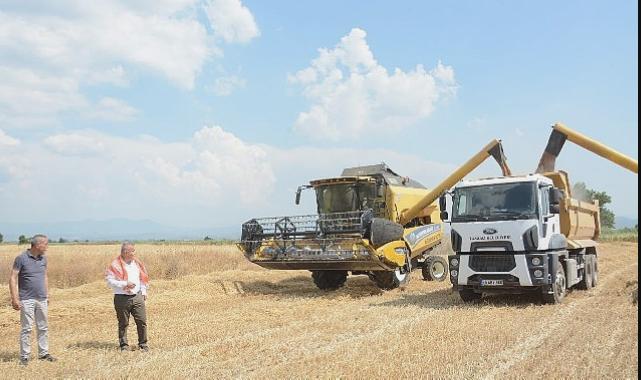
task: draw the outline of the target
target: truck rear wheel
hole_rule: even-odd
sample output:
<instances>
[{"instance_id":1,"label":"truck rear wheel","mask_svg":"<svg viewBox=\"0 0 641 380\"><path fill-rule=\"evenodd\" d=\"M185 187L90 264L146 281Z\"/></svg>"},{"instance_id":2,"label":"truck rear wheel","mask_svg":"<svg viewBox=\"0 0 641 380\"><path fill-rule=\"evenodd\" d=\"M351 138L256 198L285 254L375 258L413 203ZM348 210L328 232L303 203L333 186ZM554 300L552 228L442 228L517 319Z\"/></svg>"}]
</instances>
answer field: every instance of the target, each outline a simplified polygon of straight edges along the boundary
<instances>
[{"instance_id":1,"label":"truck rear wheel","mask_svg":"<svg viewBox=\"0 0 641 380\"><path fill-rule=\"evenodd\" d=\"M592 286L595 287L597 286L598 282L598 256L596 255L592 255L593 259L593 263L592 282Z\"/></svg>"},{"instance_id":2,"label":"truck rear wheel","mask_svg":"<svg viewBox=\"0 0 641 380\"><path fill-rule=\"evenodd\" d=\"M387 290L391 290L400 287L405 287L409 283L410 277L410 273L400 268L393 271L378 271L372 272L372 275L370 277L380 289Z\"/></svg>"},{"instance_id":3,"label":"truck rear wheel","mask_svg":"<svg viewBox=\"0 0 641 380\"><path fill-rule=\"evenodd\" d=\"M324 290L335 290L341 287L345 284L347 277L347 271L331 271L322 270L318 271L312 271L312 278L315 284L319 289Z\"/></svg>"},{"instance_id":4,"label":"truck rear wheel","mask_svg":"<svg viewBox=\"0 0 641 380\"><path fill-rule=\"evenodd\" d=\"M458 292L463 302L468 303L477 301L481 299L482 297L482 293L477 293L473 290L469 289L460 289Z\"/></svg>"},{"instance_id":5,"label":"truck rear wheel","mask_svg":"<svg viewBox=\"0 0 641 380\"><path fill-rule=\"evenodd\" d=\"M583 274L583 279L579 282L578 287L579 289L588 290L593 287L593 281L594 264L593 255L585 255L584 269Z\"/></svg>"},{"instance_id":6,"label":"truck rear wheel","mask_svg":"<svg viewBox=\"0 0 641 380\"><path fill-rule=\"evenodd\" d=\"M543 302L550 304L556 304L561 303L564 298L566 294L566 278L562 263L558 263L557 272L556 271L555 281L552 285L552 294L548 294L546 290L542 295Z\"/></svg>"},{"instance_id":7,"label":"truck rear wheel","mask_svg":"<svg viewBox=\"0 0 641 380\"><path fill-rule=\"evenodd\" d=\"M423 262L422 272L423 278L428 281L436 281L440 282L445 280L447 278L448 270L448 263L443 257L439 256L430 256L432 255L426 257L424 264Z\"/></svg>"}]
</instances>

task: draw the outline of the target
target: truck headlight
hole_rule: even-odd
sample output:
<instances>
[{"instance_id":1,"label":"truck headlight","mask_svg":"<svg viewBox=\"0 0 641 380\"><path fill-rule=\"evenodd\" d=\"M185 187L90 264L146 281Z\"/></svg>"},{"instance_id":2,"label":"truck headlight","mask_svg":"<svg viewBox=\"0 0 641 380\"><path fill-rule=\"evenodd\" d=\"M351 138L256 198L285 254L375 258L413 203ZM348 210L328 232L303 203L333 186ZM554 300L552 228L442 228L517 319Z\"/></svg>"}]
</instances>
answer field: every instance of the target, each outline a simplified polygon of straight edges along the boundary
<instances>
[{"instance_id":1,"label":"truck headlight","mask_svg":"<svg viewBox=\"0 0 641 380\"><path fill-rule=\"evenodd\" d=\"M533 273L536 278L539 278L543 277L543 272L540 270L538 269L533 272Z\"/></svg>"},{"instance_id":2,"label":"truck headlight","mask_svg":"<svg viewBox=\"0 0 641 380\"><path fill-rule=\"evenodd\" d=\"M459 262L458 259L454 258L452 259L451 259L450 263L452 267L458 267Z\"/></svg>"},{"instance_id":3,"label":"truck headlight","mask_svg":"<svg viewBox=\"0 0 641 380\"><path fill-rule=\"evenodd\" d=\"M541 259L538 257L533 257L531 261L534 266L539 266L541 263Z\"/></svg>"},{"instance_id":4,"label":"truck headlight","mask_svg":"<svg viewBox=\"0 0 641 380\"><path fill-rule=\"evenodd\" d=\"M450 273L452 277L457 277L458 273L458 271L456 270L451 270Z\"/></svg>"}]
</instances>

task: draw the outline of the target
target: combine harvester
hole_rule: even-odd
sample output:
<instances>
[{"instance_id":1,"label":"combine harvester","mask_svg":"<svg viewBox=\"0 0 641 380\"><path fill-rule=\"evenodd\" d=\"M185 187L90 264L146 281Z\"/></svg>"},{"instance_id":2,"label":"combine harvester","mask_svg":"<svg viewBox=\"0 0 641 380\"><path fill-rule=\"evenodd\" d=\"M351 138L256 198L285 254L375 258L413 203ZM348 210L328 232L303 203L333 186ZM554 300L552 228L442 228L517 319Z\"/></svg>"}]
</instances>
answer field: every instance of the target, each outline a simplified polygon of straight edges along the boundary
<instances>
[{"instance_id":1,"label":"combine harvester","mask_svg":"<svg viewBox=\"0 0 641 380\"><path fill-rule=\"evenodd\" d=\"M595 241L600 233L599 202L585 202L573 198L567 173L555 170L556 159L566 139L638 174L638 162L561 124L555 124L535 174L463 181L452 190L451 241L455 255L449 256L450 281L465 302L481 299L483 293L500 294L540 293L545 303L560 303L568 290L573 287L589 289L598 283L597 245ZM445 210L446 197L442 196L440 200L441 209ZM446 212L441 215L444 221L449 218Z\"/></svg>"},{"instance_id":2,"label":"combine harvester","mask_svg":"<svg viewBox=\"0 0 641 380\"><path fill-rule=\"evenodd\" d=\"M425 279L441 281L446 279L448 263L443 257L429 254L440 243L443 233L438 197L491 156L496 159L504 175L511 175L499 140L493 140L465 164L434 189L430 191L417 182L400 176L383 164L345 169L340 177L315 180L297 189L296 204L300 202L301 190L313 187L316 195L317 215L310 215L252 219L242 225L242 235L239 247L248 260L264 268L286 270L309 270L317 287L321 289L336 289L343 286L349 273L353 275L368 275L380 289L392 289L407 284L412 269L421 267Z\"/></svg>"}]
</instances>

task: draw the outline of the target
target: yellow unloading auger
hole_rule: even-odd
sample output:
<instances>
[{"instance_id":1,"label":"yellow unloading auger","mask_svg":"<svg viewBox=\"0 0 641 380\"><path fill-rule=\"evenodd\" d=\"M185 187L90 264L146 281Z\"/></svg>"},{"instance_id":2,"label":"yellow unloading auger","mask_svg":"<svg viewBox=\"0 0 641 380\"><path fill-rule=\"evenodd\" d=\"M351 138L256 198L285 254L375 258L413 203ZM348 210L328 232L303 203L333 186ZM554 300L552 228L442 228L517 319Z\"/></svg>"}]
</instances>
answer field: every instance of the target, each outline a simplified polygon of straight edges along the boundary
<instances>
[{"instance_id":1,"label":"yellow unloading auger","mask_svg":"<svg viewBox=\"0 0 641 380\"><path fill-rule=\"evenodd\" d=\"M501 140L495 139L489 143L480 151L461 166L435 187L421 200L411 208L402 212L399 222L402 226L406 224L417 216L423 209L431 204L449 189L484 162L487 158L492 157L495 159L502 171L503 176L508 176L512 175L511 171L509 167L502 147Z\"/></svg>"},{"instance_id":2,"label":"yellow unloading auger","mask_svg":"<svg viewBox=\"0 0 641 380\"><path fill-rule=\"evenodd\" d=\"M638 162L635 160L615 150L580 133L575 131L560 123L557 123L552 126L553 130L548 141L548 143L536 169L536 173L554 172L555 168L555 162L567 139L585 149L617 164L633 172L638 174Z\"/></svg>"}]
</instances>

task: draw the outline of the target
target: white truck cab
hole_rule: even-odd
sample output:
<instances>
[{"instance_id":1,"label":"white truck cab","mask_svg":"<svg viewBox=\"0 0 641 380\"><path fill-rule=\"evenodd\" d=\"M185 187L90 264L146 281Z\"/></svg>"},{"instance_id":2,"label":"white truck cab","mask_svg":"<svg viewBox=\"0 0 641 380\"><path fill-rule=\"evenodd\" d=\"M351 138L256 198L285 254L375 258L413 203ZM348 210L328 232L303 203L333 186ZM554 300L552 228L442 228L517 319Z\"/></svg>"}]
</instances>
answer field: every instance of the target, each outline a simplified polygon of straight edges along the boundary
<instances>
[{"instance_id":1,"label":"white truck cab","mask_svg":"<svg viewBox=\"0 0 641 380\"><path fill-rule=\"evenodd\" d=\"M552 303L560 302L567 288L582 281L586 276L583 268L587 268L583 254L592 252L582 247L574 250L569 246L565 235L561 233L560 205L563 194L554 184L553 180L542 174L521 175L461 181L452 190L451 241L455 255L449 256L450 280L465 302L480 299L483 293L516 293L539 292Z\"/></svg>"}]
</instances>

